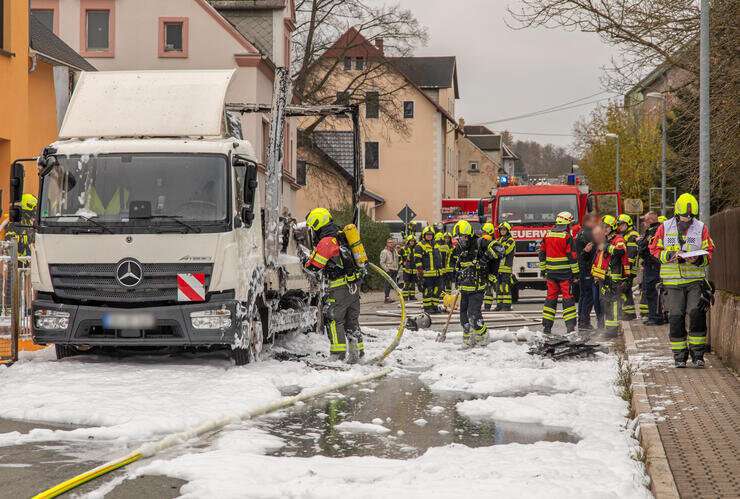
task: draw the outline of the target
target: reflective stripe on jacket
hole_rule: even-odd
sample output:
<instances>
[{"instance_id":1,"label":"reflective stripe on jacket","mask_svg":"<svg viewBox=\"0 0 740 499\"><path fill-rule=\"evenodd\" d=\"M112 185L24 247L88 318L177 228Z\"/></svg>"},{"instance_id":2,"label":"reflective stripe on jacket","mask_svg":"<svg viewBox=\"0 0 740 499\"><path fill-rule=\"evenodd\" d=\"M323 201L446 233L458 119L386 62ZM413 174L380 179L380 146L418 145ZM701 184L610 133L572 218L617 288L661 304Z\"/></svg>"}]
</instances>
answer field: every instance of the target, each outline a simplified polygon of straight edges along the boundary
<instances>
[{"instance_id":1,"label":"reflective stripe on jacket","mask_svg":"<svg viewBox=\"0 0 740 499\"><path fill-rule=\"evenodd\" d=\"M574 248L573 239L566 225L556 225L553 229L546 234L542 241L539 253L540 267L542 270L546 271L548 275L555 275L565 277L577 276L579 271L579 267Z\"/></svg>"},{"instance_id":2,"label":"reflective stripe on jacket","mask_svg":"<svg viewBox=\"0 0 740 499\"><path fill-rule=\"evenodd\" d=\"M512 274L512 269L514 256L515 244L515 240L508 234L495 240L504 247L505 251L504 256L501 261L498 268L498 272Z\"/></svg>"},{"instance_id":3,"label":"reflective stripe on jacket","mask_svg":"<svg viewBox=\"0 0 740 499\"><path fill-rule=\"evenodd\" d=\"M675 217L663 223L658 229L650 246L650 253L661 261L660 276L665 286L675 286L702 280L706 277L706 267L710 262L714 249L714 245L708 230L703 223L698 220L694 219L684 235L679 236L679 231L677 221ZM679 262L675 256L676 252L686 252L706 249L708 254L699 257L697 261L693 263L686 261Z\"/></svg>"},{"instance_id":4,"label":"reflective stripe on jacket","mask_svg":"<svg viewBox=\"0 0 740 499\"><path fill-rule=\"evenodd\" d=\"M608 240L608 244L605 250L597 252L591 271L591 275L598 280L604 280L607 276L613 280L624 280L629 274L629 261L625 242L621 235L615 234Z\"/></svg>"},{"instance_id":5,"label":"reflective stripe on jacket","mask_svg":"<svg viewBox=\"0 0 740 499\"><path fill-rule=\"evenodd\" d=\"M442 260L439 251L434 247L433 242L422 241L417 244L414 249L414 258L416 271L423 270L423 277L435 277L440 275L440 270L442 267Z\"/></svg>"}]
</instances>

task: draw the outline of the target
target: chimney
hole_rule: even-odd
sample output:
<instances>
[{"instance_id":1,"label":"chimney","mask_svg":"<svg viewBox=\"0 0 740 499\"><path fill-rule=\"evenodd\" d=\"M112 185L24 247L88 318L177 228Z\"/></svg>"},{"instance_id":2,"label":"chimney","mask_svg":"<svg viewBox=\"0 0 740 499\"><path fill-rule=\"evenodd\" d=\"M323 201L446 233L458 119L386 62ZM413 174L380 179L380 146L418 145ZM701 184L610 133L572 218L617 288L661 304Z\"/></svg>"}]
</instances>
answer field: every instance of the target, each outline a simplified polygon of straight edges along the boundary
<instances>
[{"instance_id":1,"label":"chimney","mask_svg":"<svg viewBox=\"0 0 740 499\"><path fill-rule=\"evenodd\" d=\"M376 47L381 54L382 55L384 55L384 42L383 38L377 37L374 41Z\"/></svg>"}]
</instances>

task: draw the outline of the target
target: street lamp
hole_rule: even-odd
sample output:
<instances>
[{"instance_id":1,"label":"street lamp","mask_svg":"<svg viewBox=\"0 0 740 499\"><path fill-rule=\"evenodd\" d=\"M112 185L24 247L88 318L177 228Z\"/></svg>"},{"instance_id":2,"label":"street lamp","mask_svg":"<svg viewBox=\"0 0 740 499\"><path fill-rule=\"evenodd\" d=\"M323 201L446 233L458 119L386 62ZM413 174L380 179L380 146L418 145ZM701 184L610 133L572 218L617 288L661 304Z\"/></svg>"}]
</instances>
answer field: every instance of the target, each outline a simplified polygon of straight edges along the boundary
<instances>
[{"instance_id":1,"label":"street lamp","mask_svg":"<svg viewBox=\"0 0 740 499\"><path fill-rule=\"evenodd\" d=\"M666 122L667 100L665 94L657 92L651 92L645 95L648 98L654 98L661 99L663 108L662 123L662 155L661 178L661 215L666 216L666 138Z\"/></svg>"},{"instance_id":2,"label":"street lamp","mask_svg":"<svg viewBox=\"0 0 740 499\"><path fill-rule=\"evenodd\" d=\"M607 138L616 139L616 191L618 192L620 189L619 162L619 156L620 140L618 135L613 133L608 133L604 136Z\"/></svg>"}]
</instances>

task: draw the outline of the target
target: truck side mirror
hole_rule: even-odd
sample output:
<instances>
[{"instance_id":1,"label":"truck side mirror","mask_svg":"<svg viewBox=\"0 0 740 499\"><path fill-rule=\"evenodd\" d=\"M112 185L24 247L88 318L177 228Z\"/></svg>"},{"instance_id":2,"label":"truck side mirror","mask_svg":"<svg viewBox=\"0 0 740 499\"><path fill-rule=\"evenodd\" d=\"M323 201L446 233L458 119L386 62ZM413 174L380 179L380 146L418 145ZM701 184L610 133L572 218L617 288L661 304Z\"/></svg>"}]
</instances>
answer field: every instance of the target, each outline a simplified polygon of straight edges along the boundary
<instances>
[{"instance_id":1,"label":"truck side mirror","mask_svg":"<svg viewBox=\"0 0 740 499\"><path fill-rule=\"evenodd\" d=\"M478 202L478 207L477 211L478 217L480 223L485 223L486 219L485 210L485 201L481 198Z\"/></svg>"},{"instance_id":2,"label":"truck side mirror","mask_svg":"<svg viewBox=\"0 0 740 499\"><path fill-rule=\"evenodd\" d=\"M247 228L251 227L255 217L254 211L256 194L258 185L257 178L257 167L253 164L247 165L245 176L243 197L244 203L241 209L241 218Z\"/></svg>"},{"instance_id":3,"label":"truck side mirror","mask_svg":"<svg viewBox=\"0 0 740 499\"><path fill-rule=\"evenodd\" d=\"M593 201L594 200L592 195L589 195L587 198L586 207L586 211L589 213L593 211L594 210Z\"/></svg>"},{"instance_id":4,"label":"truck side mirror","mask_svg":"<svg viewBox=\"0 0 740 499\"><path fill-rule=\"evenodd\" d=\"M10 180L10 204L18 203L22 200L24 181L25 171L23 165L17 161L11 165Z\"/></svg>"}]
</instances>

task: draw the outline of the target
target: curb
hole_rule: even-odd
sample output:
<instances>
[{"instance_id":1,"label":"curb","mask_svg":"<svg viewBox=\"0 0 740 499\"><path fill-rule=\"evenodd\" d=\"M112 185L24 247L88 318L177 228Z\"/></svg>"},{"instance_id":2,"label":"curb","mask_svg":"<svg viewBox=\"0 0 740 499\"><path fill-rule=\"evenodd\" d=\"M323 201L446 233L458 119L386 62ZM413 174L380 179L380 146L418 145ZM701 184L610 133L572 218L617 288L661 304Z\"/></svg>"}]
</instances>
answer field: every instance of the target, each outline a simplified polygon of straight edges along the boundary
<instances>
[{"instance_id":1,"label":"curb","mask_svg":"<svg viewBox=\"0 0 740 499\"><path fill-rule=\"evenodd\" d=\"M676 499L680 498L667 458L662 440L655 424L642 424L640 416L644 414L651 414L652 412L645 386L645 381L642 373L634 373L632 381L632 387L633 391L632 404L638 422L637 427L637 433L640 443L646 454L646 466L648 475L651 479L650 486L651 491L657 499ZM629 321L622 321L624 333L625 347L625 354L628 348L635 345L635 341Z\"/></svg>"}]
</instances>

